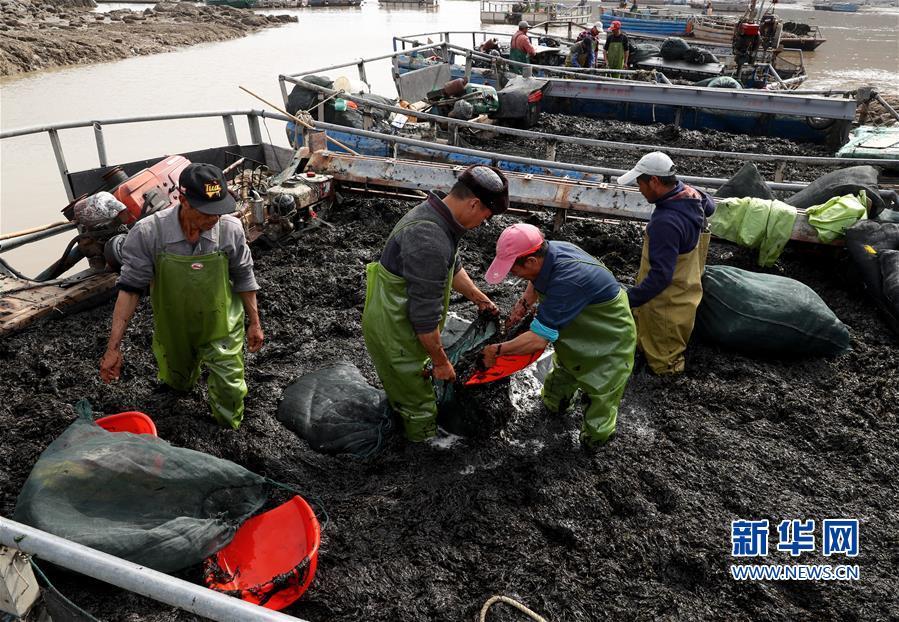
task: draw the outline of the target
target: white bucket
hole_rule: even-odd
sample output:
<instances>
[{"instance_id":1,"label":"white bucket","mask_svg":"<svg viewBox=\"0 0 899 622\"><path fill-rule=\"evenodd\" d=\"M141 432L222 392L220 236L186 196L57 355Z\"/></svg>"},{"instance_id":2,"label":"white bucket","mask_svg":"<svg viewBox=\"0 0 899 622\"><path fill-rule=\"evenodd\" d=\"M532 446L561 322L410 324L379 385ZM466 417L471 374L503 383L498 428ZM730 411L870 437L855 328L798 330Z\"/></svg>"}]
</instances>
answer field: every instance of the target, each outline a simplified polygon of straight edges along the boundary
<instances>
[{"instance_id":1,"label":"white bucket","mask_svg":"<svg viewBox=\"0 0 899 622\"><path fill-rule=\"evenodd\" d=\"M333 88L337 90L342 90L347 93L352 94L363 94L371 92L368 84L361 80L348 78L343 76L337 78L334 82Z\"/></svg>"}]
</instances>

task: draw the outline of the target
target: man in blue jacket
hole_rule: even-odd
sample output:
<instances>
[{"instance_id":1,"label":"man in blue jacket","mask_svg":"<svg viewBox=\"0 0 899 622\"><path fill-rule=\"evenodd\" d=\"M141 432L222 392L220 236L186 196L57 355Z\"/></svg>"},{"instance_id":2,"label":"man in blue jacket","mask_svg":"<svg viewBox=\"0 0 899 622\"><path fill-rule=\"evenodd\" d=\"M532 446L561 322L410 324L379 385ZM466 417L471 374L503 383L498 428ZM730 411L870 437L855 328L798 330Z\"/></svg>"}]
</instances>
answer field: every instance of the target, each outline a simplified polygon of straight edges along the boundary
<instances>
[{"instance_id":1,"label":"man in blue jacket","mask_svg":"<svg viewBox=\"0 0 899 622\"><path fill-rule=\"evenodd\" d=\"M482 352L486 367L492 367L500 356L532 354L542 350L550 343L554 344L553 369L545 378L542 392L543 402L549 412L560 415L565 412L579 390L587 400L580 440L586 446L605 444L615 432L619 405L632 369L636 342L636 331L625 292L613 275L602 263L575 245L560 241L546 242L540 230L531 224L519 223L506 228L497 240L496 255L485 277L489 284L499 284L509 273L528 282L522 296L511 310L509 324L517 323L539 302L536 314L528 330L512 340L486 347Z\"/></svg>"},{"instance_id":2,"label":"man in blue jacket","mask_svg":"<svg viewBox=\"0 0 899 622\"><path fill-rule=\"evenodd\" d=\"M653 372L660 375L682 373L685 367L684 353L694 326L696 311L702 296L701 278L704 270L710 235L707 229L707 219L715 210L714 202L708 195L677 180L673 161L663 152L653 152L644 156L633 169L618 178L618 184L627 185L636 182L642 194L655 208L646 227L640 265L635 286L628 290L628 296L637 324L638 344Z\"/></svg>"}]
</instances>

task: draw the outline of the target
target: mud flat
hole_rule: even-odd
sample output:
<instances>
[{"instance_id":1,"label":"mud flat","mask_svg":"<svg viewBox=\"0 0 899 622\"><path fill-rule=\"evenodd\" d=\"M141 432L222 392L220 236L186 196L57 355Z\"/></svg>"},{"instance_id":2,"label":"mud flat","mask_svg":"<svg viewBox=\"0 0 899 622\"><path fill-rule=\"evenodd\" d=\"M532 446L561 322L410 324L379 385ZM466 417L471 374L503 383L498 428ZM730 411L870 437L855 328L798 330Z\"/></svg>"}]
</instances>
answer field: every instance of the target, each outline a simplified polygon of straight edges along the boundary
<instances>
[{"instance_id":1,"label":"mud flat","mask_svg":"<svg viewBox=\"0 0 899 622\"><path fill-rule=\"evenodd\" d=\"M92 12L93 0L0 0L0 77L58 67L111 61L168 51L195 44L233 39L270 27L297 21L296 16L280 15L268 16L226 7L210 7L188 3L161 3L142 12L123 9L102 13Z\"/></svg>"},{"instance_id":2,"label":"mud flat","mask_svg":"<svg viewBox=\"0 0 899 622\"><path fill-rule=\"evenodd\" d=\"M74 419L73 402L87 396L101 413L140 409L154 417L162 439L225 458L319 498L330 515L315 581L306 596L287 612L312 621L396 621L471 620L487 598L498 593L514 596L551 620L590 621L607 619L860 620L898 618L896 549L899 374L896 341L866 299L848 258L828 251L790 247L772 270L810 284L850 329L853 350L838 359L758 360L696 341L688 352L688 372L679 379L634 376L623 399L617 439L594 454L583 452L575 439L580 412L553 420L543 415L535 389L520 395L506 431L487 440L459 440L448 449L394 439L379 457L366 461L317 454L274 419L280 393L296 376L341 358L354 362L373 383L377 379L365 353L360 322L365 290L364 265L375 258L391 227L412 203L351 198L328 217L338 228L320 228L293 244L257 253L261 312L267 340L264 350L248 357L247 417L238 433L216 427L198 389L185 396L158 389L151 349L150 303L143 300L127 337L122 381L102 385L96 373L109 328L112 304L50 322L0 342L0 514L11 516L17 494L39 454ZM861 519L861 552L855 560L804 553L798 563L858 563L860 582L737 582L730 577L730 522L735 519L836 518ZM50 576L63 592L102 620L191 621L195 617L77 576L54 571ZM574 222L561 235L602 258L623 283L631 285L639 260L640 226ZM481 285L498 232L512 220L501 218L465 238L462 261ZM708 262L754 269L753 253L714 243ZM508 283L484 290L507 310L522 286ZM522 618L498 605L488 619L512 621ZM792 563L772 542L768 563ZM452 309L471 317L472 306L454 300ZM190 568L182 576L200 583L200 568ZM552 218L542 214L536 218L548 230Z\"/></svg>"}]
</instances>

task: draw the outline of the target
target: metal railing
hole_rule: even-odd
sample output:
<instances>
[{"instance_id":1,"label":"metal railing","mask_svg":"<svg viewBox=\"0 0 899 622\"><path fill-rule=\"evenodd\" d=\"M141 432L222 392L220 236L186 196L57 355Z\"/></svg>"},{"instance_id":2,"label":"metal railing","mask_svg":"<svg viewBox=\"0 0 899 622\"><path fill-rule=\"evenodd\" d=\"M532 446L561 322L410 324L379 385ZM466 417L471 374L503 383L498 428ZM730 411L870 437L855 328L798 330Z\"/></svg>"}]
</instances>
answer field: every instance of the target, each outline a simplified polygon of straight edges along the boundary
<instances>
[{"instance_id":1,"label":"metal railing","mask_svg":"<svg viewBox=\"0 0 899 622\"><path fill-rule=\"evenodd\" d=\"M377 102L351 94L324 87L292 77L282 76L282 83L301 84L305 88L319 93L321 101L337 95L355 103L364 116L371 117L371 110L376 109L386 112L411 116L428 121L432 128L438 124L446 124L451 141L461 128L532 140L543 140L551 144L573 144L601 148L612 148L623 151L644 152L659 150L659 145L620 142L574 136L557 135L509 127L462 120ZM892 161L880 159L863 159L731 152L671 147L664 147L669 155L706 158L726 158L740 161L769 162L773 161L798 164L828 166L881 165ZM316 127L328 125L327 129L356 133L356 128L314 122ZM399 142L398 137L386 134L376 134L377 138L390 142ZM795 182L787 182L786 186L774 189L794 189L806 185ZM443 144L431 143L432 149L444 149ZM700 178L706 180L723 183L725 179L709 178ZM562 164L552 160L543 160L544 163Z\"/></svg>"},{"instance_id":2,"label":"metal railing","mask_svg":"<svg viewBox=\"0 0 899 622\"><path fill-rule=\"evenodd\" d=\"M287 120L283 115L270 113L263 110L232 110L228 111L211 111L125 117L97 120L66 122L10 130L0 131L0 140L42 133L48 134L63 185L69 202L75 199L74 193L68 178L69 171L59 132L63 130L89 127L93 128L99 167L109 166L105 138L103 130L104 126L161 121L220 117L223 123L225 137L228 145L238 145L238 141L234 121L235 117L246 116L251 139L254 144L260 144L262 140L259 122L259 118L276 118Z\"/></svg>"}]
</instances>

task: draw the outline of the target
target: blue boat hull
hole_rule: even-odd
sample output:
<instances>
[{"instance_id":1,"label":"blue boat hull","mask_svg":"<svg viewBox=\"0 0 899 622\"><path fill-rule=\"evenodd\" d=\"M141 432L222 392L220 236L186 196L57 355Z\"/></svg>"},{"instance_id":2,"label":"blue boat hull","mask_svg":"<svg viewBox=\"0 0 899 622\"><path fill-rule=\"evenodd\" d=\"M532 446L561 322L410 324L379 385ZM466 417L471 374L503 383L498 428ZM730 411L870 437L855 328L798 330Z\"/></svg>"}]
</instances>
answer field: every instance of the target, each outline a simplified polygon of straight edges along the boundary
<instances>
[{"instance_id":1,"label":"blue boat hull","mask_svg":"<svg viewBox=\"0 0 899 622\"><path fill-rule=\"evenodd\" d=\"M619 17L609 14L604 14L600 17L606 32L613 21L621 21L622 32L626 33L638 33L662 36L680 36L686 34L687 30L687 20L661 19Z\"/></svg>"},{"instance_id":2,"label":"blue boat hull","mask_svg":"<svg viewBox=\"0 0 899 622\"><path fill-rule=\"evenodd\" d=\"M678 120L678 107L659 104L622 103L587 99L575 99L563 97L553 97L550 89L541 99L541 112L556 113L599 119L624 121L649 124L655 123L674 124L687 129L703 130L708 129L740 134L781 137L800 142L827 144L829 136L828 129L813 129L804 118L780 116L758 113L725 112L702 108L684 108ZM488 70L472 69L470 82L474 84L487 84L499 88ZM450 72L453 78L464 77L464 66L453 65ZM399 69L401 74L418 68L422 65L404 66L401 62Z\"/></svg>"},{"instance_id":3,"label":"blue boat hull","mask_svg":"<svg viewBox=\"0 0 899 622\"><path fill-rule=\"evenodd\" d=\"M486 158L455 153L434 149L405 145L398 145L397 155L402 158L417 160L465 165L479 164L494 165L503 170L528 174L567 177L571 179L603 182L601 176L567 170L522 164L503 160L496 161ZM328 130L327 134L362 155L382 157L394 157L392 144L386 141L362 136L347 132ZM287 132L288 138L295 149L302 146L302 133L297 133L295 142L291 123L288 123ZM335 152L347 152L335 144L329 142L328 149Z\"/></svg>"}]
</instances>

